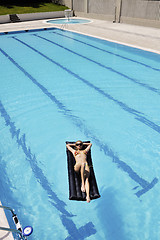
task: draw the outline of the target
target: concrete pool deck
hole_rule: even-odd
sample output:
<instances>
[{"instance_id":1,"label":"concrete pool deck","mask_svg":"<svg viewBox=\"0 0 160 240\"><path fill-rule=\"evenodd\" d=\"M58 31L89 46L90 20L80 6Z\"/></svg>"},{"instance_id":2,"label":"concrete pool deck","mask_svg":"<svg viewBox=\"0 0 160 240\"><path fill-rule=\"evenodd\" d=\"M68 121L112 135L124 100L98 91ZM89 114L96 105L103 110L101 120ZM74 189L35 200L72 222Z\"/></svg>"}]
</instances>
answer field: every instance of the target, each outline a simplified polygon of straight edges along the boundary
<instances>
[{"instance_id":1,"label":"concrete pool deck","mask_svg":"<svg viewBox=\"0 0 160 240\"><path fill-rule=\"evenodd\" d=\"M9 227L9 225L6 217L5 214L4 210L1 208L0 209L0 227L10 228ZM0 230L0 240L14 240L13 237L12 233L7 231ZM2 205L1 203L0 201L0 205Z\"/></svg>"},{"instance_id":2,"label":"concrete pool deck","mask_svg":"<svg viewBox=\"0 0 160 240\"><path fill-rule=\"evenodd\" d=\"M160 54L160 29L156 28L145 27L125 24L120 23L113 23L108 21L92 19L90 23L82 24L66 25L62 27L67 30L78 32L84 34L93 36L116 42L127 45L135 47L154 52ZM0 24L0 33L8 32L13 31L19 31L23 30L47 28L47 29L55 27L55 26L61 28L62 25L56 25L46 22L46 20L35 20L37 21L20 22L16 23L12 23ZM4 211L0 208L0 227L9 227ZM0 239L11 240L13 239L12 234L7 233L9 232L0 231ZM51 18L47 20L52 20Z\"/></svg>"},{"instance_id":3,"label":"concrete pool deck","mask_svg":"<svg viewBox=\"0 0 160 240\"><path fill-rule=\"evenodd\" d=\"M108 40L139 48L150 51L160 54L160 28L155 28L139 26L119 23L113 23L108 21L93 19L92 18L91 23L79 24L70 24L63 26L61 24L57 24L47 23L47 20L41 20L23 22L13 23L0 24L0 32L5 32L25 30L33 29L48 28L53 28L54 26L68 30L77 32L89 35L94 36ZM47 19L52 20L54 19Z\"/></svg>"}]
</instances>

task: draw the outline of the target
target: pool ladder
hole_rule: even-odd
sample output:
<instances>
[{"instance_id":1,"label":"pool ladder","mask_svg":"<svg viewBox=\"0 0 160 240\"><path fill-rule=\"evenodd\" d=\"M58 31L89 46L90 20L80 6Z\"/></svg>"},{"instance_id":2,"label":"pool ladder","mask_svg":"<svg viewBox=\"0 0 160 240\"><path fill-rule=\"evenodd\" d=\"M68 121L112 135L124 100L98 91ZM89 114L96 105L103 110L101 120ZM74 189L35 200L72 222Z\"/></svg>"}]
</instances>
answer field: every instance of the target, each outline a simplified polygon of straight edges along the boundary
<instances>
[{"instance_id":1,"label":"pool ladder","mask_svg":"<svg viewBox=\"0 0 160 240\"><path fill-rule=\"evenodd\" d=\"M28 240L27 239L23 234L23 231L17 216L14 211L14 210L9 207L4 206L0 205L0 208L7 210L8 210L12 213L12 217L16 227L16 229L7 228L3 227L0 227L0 230L2 230L18 234L20 237L20 239L24 240Z\"/></svg>"}]
</instances>

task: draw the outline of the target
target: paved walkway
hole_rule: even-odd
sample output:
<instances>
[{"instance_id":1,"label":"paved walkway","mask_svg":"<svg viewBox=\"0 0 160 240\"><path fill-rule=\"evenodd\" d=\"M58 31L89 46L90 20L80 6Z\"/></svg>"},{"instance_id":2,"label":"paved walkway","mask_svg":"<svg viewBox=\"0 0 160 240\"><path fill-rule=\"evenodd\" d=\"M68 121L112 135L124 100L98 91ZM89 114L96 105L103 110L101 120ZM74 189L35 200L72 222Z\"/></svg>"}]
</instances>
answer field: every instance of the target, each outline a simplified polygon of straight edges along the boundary
<instances>
[{"instance_id":1,"label":"paved walkway","mask_svg":"<svg viewBox=\"0 0 160 240\"><path fill-rule=\"evenodd\" d=\"M136 47L155 52L160 54L160 29L156 28L145 27L126 24L118 23L114 23L107 21L92 19L92 23L84 24L66 25L66 29L78 32L89 35L95 36L109 40L114 41ZM24 30L31 29L48 28L56 26L61 28L61 25L54 25L50 23L47 23L46 20L37 20L39 21L34 21L22 22L14 23L0 24L0 32L4 32Z\"/></svg>"}]
</instances>

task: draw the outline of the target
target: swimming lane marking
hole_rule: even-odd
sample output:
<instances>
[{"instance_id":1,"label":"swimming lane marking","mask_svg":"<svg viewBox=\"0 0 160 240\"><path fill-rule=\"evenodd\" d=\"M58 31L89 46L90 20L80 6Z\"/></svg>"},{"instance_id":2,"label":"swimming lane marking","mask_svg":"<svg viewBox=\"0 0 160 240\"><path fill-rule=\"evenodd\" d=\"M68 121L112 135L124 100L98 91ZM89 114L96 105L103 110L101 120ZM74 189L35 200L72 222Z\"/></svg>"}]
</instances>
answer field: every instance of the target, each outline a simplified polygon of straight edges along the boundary
<instances>
[{"instance_id":1,"label":"swimming lane marking","mask_svg":"<svg viewBox=\"0 0 160 240\"><path fill-rule=\"evenodd\" d=\"M124 110L129 113L135 116L135 119L146 125L154 130L159 133L160 133L160 126L149 120L146 117L142 116L141 117L141 113L143 116L144 114L132 108L131 108L124 103L114 98L109 94L105 92L96 86L85 79L81 77L77 74L73 72L69 69L65 67L59 63L50 58L36 49L32 47L26 43L21 40L16 38L17 37L13 37L13 38L21 43L34 51L40 55L56 65L61 68L65 71L72 75L76 78L83 82L84 83L98 92L105 97L114 102L118 105Z\"/></svg>"},{"instance_id":2,"label":"swimming lane marking","mask_svg":"<svg viewBox=\"0 0 160 240\"><path fill-rule=\"evenodd\" d=\"M51 32L54 34L55 34L68 38L83 44L96 49L101 51L118 57L124 59L135 63L151 69L156 71L160 71L160 69L152 67L151 66L133 59L125 57L119 54L112 52L96 46L85 42L81 40L77 39L67 35L65 35L61 33L55 32ZM64 33L64 30L56 29L57 32L57 30L59 31L63 31ZM103 40L101 41L106 41L107 43L107 40ZM122 44L117 44L119 45L120 45ZM91 38L93 38L92 36ZM118 43L114 43L116 44ZM131 48L130 46L129 48ZM66 33L66 30L65 31ZM86 38L86 35L85 36ZM128 49L128 46L127 47Z\"/></svg>"},{"instance_id":3,"label":"swimming lane marking","mask_svg":"<svg viewBox=\"0 0 160 240\"><path fill-rule=\"evenodd\" d=\"M120 72L110 67L105 66L105 65L98 62L83 55L72 50L65 47L64 46L54 42L54 41L48 39L38 35L39 34L31 34L33 35L40 38L53 44L66 50L67 51L68 51L78 56L95 64L101 67L117 74L141 86L142 87L143 87L158 94L159 96L160 94L160 90L150 86L147 84L142 83L131 77L127 76L127 75Z\"/></svg>"}]
</instances>

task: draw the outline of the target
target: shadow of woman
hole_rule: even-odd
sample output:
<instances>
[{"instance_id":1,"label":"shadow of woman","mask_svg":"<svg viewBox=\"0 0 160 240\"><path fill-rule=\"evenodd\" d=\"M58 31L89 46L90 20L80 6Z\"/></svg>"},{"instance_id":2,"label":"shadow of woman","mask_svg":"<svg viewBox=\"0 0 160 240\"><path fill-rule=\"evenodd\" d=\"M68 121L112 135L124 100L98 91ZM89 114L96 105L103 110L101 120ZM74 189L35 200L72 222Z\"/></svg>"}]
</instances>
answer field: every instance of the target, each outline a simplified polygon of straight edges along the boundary
<instances>
[{"instance_id":1,"label":"shadow of woman","mask_svg":"<svg viewBox=\"0 0 160 240\"><path fill-rule=\"evenodd\" d=\"M97 207L99 219L101 222L103 230L104 236L105 234L105 239L114 240L128 240L129 238L125 232L124 227L124 223L122 217L122 215L119 209L118 203L115 197L116 192L115 192L113 188L110 187L102 191L102 195L98 202L96 203L98 203Z\"/></svg>"}]
</instances>

